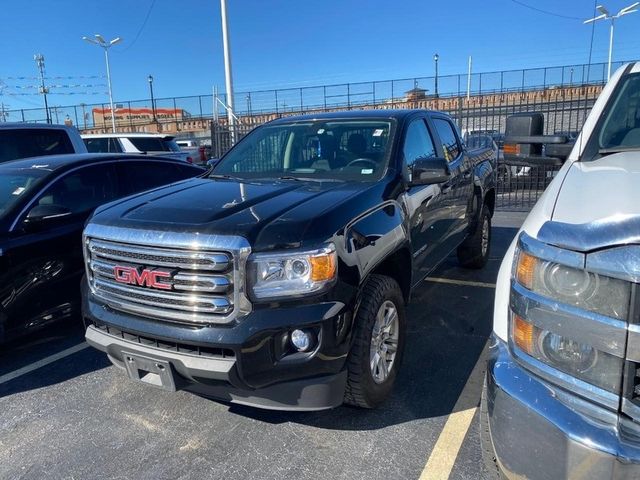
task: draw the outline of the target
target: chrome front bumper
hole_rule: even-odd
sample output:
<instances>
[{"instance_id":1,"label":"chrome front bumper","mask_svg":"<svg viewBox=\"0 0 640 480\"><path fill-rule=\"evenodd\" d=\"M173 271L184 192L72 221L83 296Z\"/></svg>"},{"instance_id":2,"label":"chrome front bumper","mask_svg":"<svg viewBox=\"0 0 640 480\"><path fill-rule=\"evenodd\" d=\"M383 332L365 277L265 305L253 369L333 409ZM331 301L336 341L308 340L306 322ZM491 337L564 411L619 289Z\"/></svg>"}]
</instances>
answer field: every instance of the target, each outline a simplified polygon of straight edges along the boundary
<instances>
[{"instance_id":1,"label":"chrome front bumper","mask_svg":"<svg viewBox=\"0 0 640 480\"><path fill-rule=\"evenodd\" d=\"M570 478L607 479L640 479L640 438L636 436L639 428L636 424L628 433L624 423L619 423L618 415L547 383L522 368L511 355L505 342L493 338L487 372L487 403L490 435L497 460L507 478L554 479Z\"/></svg>"}]
</instances>

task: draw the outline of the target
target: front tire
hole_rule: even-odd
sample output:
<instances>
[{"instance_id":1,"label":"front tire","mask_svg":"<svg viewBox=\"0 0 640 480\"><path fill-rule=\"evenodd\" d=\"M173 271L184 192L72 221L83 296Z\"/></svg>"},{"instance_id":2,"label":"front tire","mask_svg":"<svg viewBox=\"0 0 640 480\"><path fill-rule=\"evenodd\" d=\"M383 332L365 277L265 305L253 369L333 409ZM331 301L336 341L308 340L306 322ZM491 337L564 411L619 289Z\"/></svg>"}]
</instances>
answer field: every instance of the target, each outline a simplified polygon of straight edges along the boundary
<instances>
[{"instance_id":1,"label":"front tire","mask_svg":"<svg viewBox=\"0 0 640 480\"><path fill-rule=\"evenodd\" d=\"M363 288L360 304L355 318L354 341L347 363L348 376L344 399L345 403L363 408L375 408L385 401L391 392L399 369L403 354L406 334L406 322L403 295L397 282L390 277L374 274L368 279Z\"/></svg>"},{"instance_id":2,"label":"front tire","mask_svg":"<svg viewBox=\"0 0 640 480\"><path fill-rule=\"evenodd\" d=\"M476 229L457 249L457 257L462 267L473 269L479 269L485 266L489 257L491 240L491 215L487 206L483 205Z\"/></svg>"}]
</instances>

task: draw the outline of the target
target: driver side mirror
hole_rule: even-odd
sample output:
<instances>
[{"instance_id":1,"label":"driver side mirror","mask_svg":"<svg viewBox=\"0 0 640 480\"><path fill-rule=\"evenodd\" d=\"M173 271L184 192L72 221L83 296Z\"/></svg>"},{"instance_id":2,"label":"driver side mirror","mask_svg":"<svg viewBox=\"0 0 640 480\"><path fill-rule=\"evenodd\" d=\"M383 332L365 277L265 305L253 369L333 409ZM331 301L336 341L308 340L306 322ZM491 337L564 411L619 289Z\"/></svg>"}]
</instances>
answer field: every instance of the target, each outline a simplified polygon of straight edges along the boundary
<instances>
[{"instance_id":1,"label":"driver side mirror","mask_svg":"<svg viewBox=\"0 0 640 480\"><path fill-rule=\"evenodd\" d=\"M31 228L49 225L58 223L63 219L72 215L72 211L65 207L58 205L37 205L30 210L26 217L24 222L27 227Z\"/></svg>"},{"instance_id":2,"label":"driver side mirror","mask_svg":"<svg viewBox=\"0 0 640 480\"><path fill-rule=\"evenodd\" d=\"M410 174L409 185L423 185L447 182L450 177L450 173L447 160L443 158L420 158L415 160L410 169Z\"/></svg>"}]
</instances>

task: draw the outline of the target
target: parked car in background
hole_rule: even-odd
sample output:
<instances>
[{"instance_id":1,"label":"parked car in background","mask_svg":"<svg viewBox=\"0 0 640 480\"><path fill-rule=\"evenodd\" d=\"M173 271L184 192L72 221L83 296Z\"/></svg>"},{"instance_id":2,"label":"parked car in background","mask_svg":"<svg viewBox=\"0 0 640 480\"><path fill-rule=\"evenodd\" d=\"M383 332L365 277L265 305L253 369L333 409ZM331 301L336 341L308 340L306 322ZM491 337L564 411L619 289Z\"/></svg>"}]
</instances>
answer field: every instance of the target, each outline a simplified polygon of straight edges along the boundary
<instances>
[{"instance_id":1,"label":"parked car in background","mask_svg":"<svg viewBox=\"0 0 640 480\"><path fill-rule=\"evenodd\" d=\"M0 163L12 160L38 156L77 153L86 153L87 150L76 128L63 125L56 125L29 123L0 123Z\"/></svg>"},{"instance_id":2,"label":"parked car in background","mask_svg":"<svg viewBox=\"0 0 640 480\"><path fill-rule=\"evenodd\" d=\"M173 158L184 161L192 164L195 160L189 152L182 151L175 141L174 136L161 134L131 133L114 133L112 134L90 134L82 135L83 140L89 153L125 153L159 155L169 158Z\"/></svg>"},{"instance_id":3,"label":"parked car in background","mask_svg":"<svg viewBox=\"0 0 640 480\"><path fill-rule=\"evenodd\" d=\"M226 154L208 176L126 199L98 209L85 228L87 282L83 282L83 309L87 343L109 354L109 359L133 379L168 390L183 388L224 400L271 409L320 410L346 403L372 409L380 405L390 394L401 364L407 330L405 306L414 287L454 250L463 266L481 269L488 259L491 239L491 218L495 204L495 158L492 149L466 150L451 119L443 113L418 110L368 110L282 118L253 129Z\"/></svg>"},{"instance_id":4,"label":"parked car in background","mask_svg":"<svg viewBox=\"0 0 640 480\"><path fill-rule=\"evenodd\" d=\"M0 164L0 342L13 338L70 315L78 307L80 279L84 270L82 256L81 233L86 220L98 205L132 194L201 174L206 170L172 159L138 156L82 154L78 155L58 155L10 161Z\"/></svg>"},{"instance_id":5,"label":"parked car in background","mask_svg":"<svg viewBox=\"0 0 640 480\"><path fill-rule=\"evenodd\" d=\"M176 144L179 146L182 151L190 153L188 154L193 158L193 163L200 165L205 165L211 156L211 145L201 145L195 140L176 140Z\"/></svg>"},{"instance_id":6,"label":"parked car in background","mask_svg":"<svg viewBox=\"0 0 640 480\"><path fill-rule=\"evenodd\" d=\"M576 141L564 132L543 136L543 113L520 114L512 129L507 126L506 155L536 165L563 164L555 177L528 216L505 255L497 278L492 338L480 413L483 454L490 472L497 478L542 480L583 478L600 479L640 479L640 244L640 62L625 65L614 73L592 108Z\"/></svg>"}]
</instances>

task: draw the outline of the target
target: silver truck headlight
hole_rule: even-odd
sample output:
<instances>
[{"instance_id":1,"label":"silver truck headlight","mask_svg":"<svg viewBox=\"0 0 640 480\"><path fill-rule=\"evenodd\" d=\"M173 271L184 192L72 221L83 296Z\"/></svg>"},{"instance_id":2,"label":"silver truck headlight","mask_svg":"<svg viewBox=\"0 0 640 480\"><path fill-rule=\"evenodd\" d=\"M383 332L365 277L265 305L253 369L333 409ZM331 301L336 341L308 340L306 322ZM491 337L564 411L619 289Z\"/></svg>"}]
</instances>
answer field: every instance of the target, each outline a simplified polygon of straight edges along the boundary
<instances>
[{"instance_id":1,"label":"silver truck headlight","mask_svg":"<svg viewBox=\"0 0 640 480\"><path fill-rule=\"evenodd\" d=\"M628 282L537 258L527 252L519 251L515 272L516 280L524 287L534 292L562 303L607 316L623 320L627 319L629 310L631 291L631 284Z\"/></svg>"},{"instance_id":2,"label":"silver truck headlight","mask_svg":"<svg viewBox=\"0 0 640 480\"><path fill-rule=\"evenodd\" d=\"M247 265L248 281L249 290L254 298L260 300L287 297L293 297L320 292L333 284L337 277L337 256L334 244L329 244L327 247L311 251L299 251L274 254L269 253L263 254L258 253L251 256Z\"/></svg>"},{"instance_id":3,"label":"silver truck headlight","mask_svg":"<svg viewBox=\"0 0 640 480\"><path fill-rule=\"evenodd\" d=\"M514 272L515 281L526 289L561 304L570 305L588 311L626 321L628 315L631 295L631 283L538 258L521 250L517 254ZM516 314L512 312L510 326L511 340L518 349L539 361L569 375L615 393L619 392L623 363L622 359L566 335L566 328L564 335L541 328L530 321L527 317L527 313Z\"/></svg>"}]
</instances>

